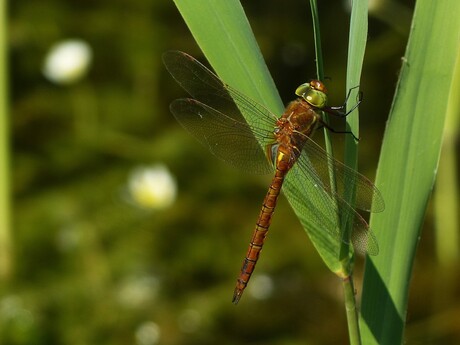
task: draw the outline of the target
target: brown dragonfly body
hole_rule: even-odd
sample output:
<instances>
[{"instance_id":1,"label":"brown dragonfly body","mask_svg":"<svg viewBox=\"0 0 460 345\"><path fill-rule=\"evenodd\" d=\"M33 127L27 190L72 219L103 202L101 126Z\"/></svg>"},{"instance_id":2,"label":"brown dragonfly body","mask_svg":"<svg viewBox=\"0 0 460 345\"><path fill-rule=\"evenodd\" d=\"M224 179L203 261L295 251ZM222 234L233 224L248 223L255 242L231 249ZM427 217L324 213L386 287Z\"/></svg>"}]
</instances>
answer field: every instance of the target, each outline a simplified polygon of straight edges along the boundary
<instances>
[{"instance_id":1,"label":"brown dragonfly body","mask_svg":"<svg viewBox=\"0 0 460 345\"><path fill-rule=\"evenodd\" d=\"M232 303L237 304L243 293L254 270L265 240L282 186L286 175L295 163L301 152L307 138L312 135L321 120L320 115L316 112L318 111L303 99L299 98L289 104L281 117L277 122L274 134L276 141L273 145L267 147L267 155L271 160L275 167L275 175L272 180L268 191L265 197L249 246L248 251L244 260L234 293ZM318 86L322 85L315 81Z\"/></svg>"},{"instance_id":2,"label":"brown dragonfly body","mask_svg":"<svg viewBox=\"0 0 460 345\"><path fill-rule=\"evenodd\" d=\"M163 54L163 61L171 75L192 97L174 100L169 108L181 125L216 156L237 168L256 173L275 173L263 203L250 244L239 275L233 297L233 303L237 304L253 272L269 228L278 197L282 188L291 194L291 201L300 211L310 230L327 232L333 241L349 243L337 229L337 220L344 216L351 220L352 232L350 237L356 250L374 255L378 254L378 244L366 221L357 213L355 208L370 212L381 212L384 208L384 202L378 189L365 177L334 159L310 138L317 127L324 125L321 117L322 111L343 117L347 115L342 107L327 107L327 90L322 82L313 80L298 87L295 93L299 98L291 102L280 117L225 83L203 65L188 54L176 50ZM346 202L345 192L350 185L355 186L356 194L354 206ZM335 186L331 186L329 175L331 170L336 177ZM251 115L251 125L246 120L245 115ZM300 195L306 195L308 199L302 199Z\"/></svg>"}]
</instances>

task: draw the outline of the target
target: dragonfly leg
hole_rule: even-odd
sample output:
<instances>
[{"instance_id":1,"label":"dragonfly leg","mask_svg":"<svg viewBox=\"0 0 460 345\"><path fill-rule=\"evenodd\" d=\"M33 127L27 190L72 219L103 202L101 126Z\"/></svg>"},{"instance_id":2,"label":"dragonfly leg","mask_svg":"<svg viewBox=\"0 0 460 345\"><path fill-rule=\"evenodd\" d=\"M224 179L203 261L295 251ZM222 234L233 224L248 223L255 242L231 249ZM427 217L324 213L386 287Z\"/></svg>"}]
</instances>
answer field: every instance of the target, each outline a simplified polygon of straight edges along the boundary
<instances>
[{"instance_id":1,"label":"dragonfly leg","mask_svg":"<svg viewBox=\"0 0 460 345\"><path fill-rule=\"evenodd\" d=\"M340 131L336 130L322 121L321 120L321 124L320 128L323 127L327 128L330 131L336 134L349 134L353 136L353 137L356 141L360 141L360 138L356 137L352 131Z\"/></svg>"},{"instance_id":2,"label":"dragonfly leg","mask_svg":"<svg viewBox=\"0 0 460 345\"><path fill-rule=\"evenodd\" d=\"M328 113L329 114L340 117L345 117L347 116L355 110L361 103L363 99L363 92L359 90L357 97L357 101L355 105L347 112L346 110L346 106L353 90L359 87L360 86L355 86L348 91L346 98L343 105L339 106L331 107L327 106L322 109L324 111Z\"/></svg>"}]
</instances>

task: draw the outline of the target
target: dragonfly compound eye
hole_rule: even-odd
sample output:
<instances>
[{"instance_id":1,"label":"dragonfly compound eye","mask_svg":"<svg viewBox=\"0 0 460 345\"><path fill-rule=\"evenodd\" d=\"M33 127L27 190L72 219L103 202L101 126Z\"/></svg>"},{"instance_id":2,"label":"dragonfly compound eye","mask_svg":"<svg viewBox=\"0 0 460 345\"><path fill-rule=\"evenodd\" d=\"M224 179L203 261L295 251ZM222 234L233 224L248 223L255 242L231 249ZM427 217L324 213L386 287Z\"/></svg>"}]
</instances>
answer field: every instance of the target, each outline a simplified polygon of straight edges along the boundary
<instances>
[{"instance_id":1,"label":"dragonfly compound eye","mask_svg":"<svg viewBox=\"0 0 460 345\"><path fill-rule=\"evenodd\" d=\"M298 87L295 92L298 96L303 98L307 103L316 108L322 108L326 106L327 101L327 97L325 91L324 93L325 88L323 84L319 81L311 81L313 82L303 84ZM311 84L317 82L313 85ZM318 88L315 87L318 86Z\"/></svg>"},{"instance_id":2,"label":"dragonfly compound eye","mask_svg":"<svg viewBox=\"0 0 460 345\"><path fill-rule=\"evenodd\" d=\"M311 88L310 83L305 83L301 85L296 89L295 94L300 97L304 98L304 96Z\"/></svg>"}]
</instances>

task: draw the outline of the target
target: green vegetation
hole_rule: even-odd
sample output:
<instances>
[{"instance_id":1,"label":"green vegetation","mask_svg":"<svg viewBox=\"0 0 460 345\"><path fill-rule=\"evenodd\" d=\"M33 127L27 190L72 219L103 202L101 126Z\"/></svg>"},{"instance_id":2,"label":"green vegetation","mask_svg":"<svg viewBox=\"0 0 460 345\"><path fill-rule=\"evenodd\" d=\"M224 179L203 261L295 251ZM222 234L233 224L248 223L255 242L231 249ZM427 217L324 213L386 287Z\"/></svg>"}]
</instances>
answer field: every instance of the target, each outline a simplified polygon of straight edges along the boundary
<instances>
[{"instance_id":1,"label":"green vegetation","mask_svg":"<svg viewBox=\"0 0 460 345\"><path fill-rule=\"evenodd\" d=\"M167 106L175 98L186 97L161 64L161 52L172 49L182 50L211 65L224 80L279 114L297 86L317 75L311 14L306 1L281 6L279 1L236 1L174 1L187 22L187 26L171 0L94 2L44 0L31 2L15 1L2 5L1 59L0 182L0 249L0 320L0 344L260 344L281 345L347 343L349 336L340 281L330 270L339 271L341 263L310 232L311 243L288 203L281 197L256 273L237 308L231 304L234 284L270 178L236 172L211 156L176 123ZM360 0L352 15L342 6L319 1L323 67L331 104L340 105L349 89L359 84L365 98L359 108L360 122L348 124L359 137L359 171L374 178L385 125L393 101L378 165L377 183L385 198L386 210L370 220L380 246L380 255L367 260L363 285L361 259L356 257L355 279L363 344L395 344L400 343L455 344L459 339L458 323L460 304L456 265L458 258L458 231L455 220L435 223L452 231L438 230L435 248L432 207L425 213L436 171L443 130L458 126L458 67L458 5L456 0L431 2L419 0L407 46L413 3L404 0L370 11L369 24ZM86 67L61 79L46 79L43 73L45 59L56 43L79 39L91 48ZM343 136L331 134L335 155L354 165L353 149ZM455 203L459 192L447 187L449 204ZM456 130L449 131L450 148L455 141ZM447 169L455 172L455 159L450 159ZM455 120L443 125L446 112ZM318 132L314 140L322 142L322 133ZM351 301L353 289L346 290ZM5 71L9 70L9 89Z\"/></svg>"}]
</instances>

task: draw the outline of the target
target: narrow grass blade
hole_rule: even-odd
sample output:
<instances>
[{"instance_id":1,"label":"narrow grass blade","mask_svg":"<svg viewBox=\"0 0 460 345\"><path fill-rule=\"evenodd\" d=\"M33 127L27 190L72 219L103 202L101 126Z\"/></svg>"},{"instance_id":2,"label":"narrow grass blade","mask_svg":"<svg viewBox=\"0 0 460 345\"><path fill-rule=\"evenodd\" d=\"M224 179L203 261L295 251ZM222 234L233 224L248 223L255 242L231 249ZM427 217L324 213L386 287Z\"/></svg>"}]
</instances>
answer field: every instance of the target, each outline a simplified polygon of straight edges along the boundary
<instances>
[{"instance_id":1,"label":"narrow grass blade","mask_svg":"<svg viewBox=\"0 0 460 345\"><path fill-rule=\"evenodd\" d=\"M416 5L410 36L396 92L386 130L378 168L376 183L385 198L386 204L386 211L372 216L371 225L376 231L380 247L380 255L367 260L364 284L366 288L363 292L361 328L364 344L402 344L406 315L408 292L413 262L427 203L435 180L441 145L444 123L456 57L459 51L460 23L457 16L460 12L460 4L457 0L441 1L426 1L420 0Z\"/></svg>"},{"instance_id":2,"label":"narrow grass blade","mask_svg":"<svg viewBox=\"0 0 460 345\"><path fill-rule=\"evenodd\" d=\"M7 38L6 34L7 20L7 1L0 1L0 96L0 280L6 279L9 275L11 268L11 249L10 216L11 209L10 202L10 182L9 133L8 108L8 96L7 57Z\"/></svg>"},{"instance_id":3,"label":"narrow grass blade","mask_svg":"<svg viewBox=\"0 0 460 345\"><path fill-rule=\"evenodd\" d=\"M460 209L458 175L459 177L459 171L456 158L457 152L455 147L459 137L460 113L460 52L457 59L452 87L450 93L447 115L444 131L441 158L434 198L436 233L436 251L438 260L443 269L447 269L457 264L460 257L459 248L459 231L460 227L458 210Z\"/></svg>"},{"instance_id":4,"label":"narrow grass blade","mask_svg":"<svg viewBox=\"0 0 460 345\"><path fill-rule=\"evenodd\" d=\"M221 1L217 0L201 1L173 0L176 5L195 39L215 71L225 82L235 87L244 94L259 102L275 113L281 113L284 107L269 72L246 17L239 1L235 0Z\"/></svg>"},{"instance_id":5,"label":"narrow grass blade","mask_svg":"<svg viewBox=\"0 0 460 345\"><path fill-rule=\"evenodd\" d=\"M351 14L350 25L349 41L347 69L347 112L355 106L358 96L363 62L366 44L368 23L367 0L353 1ZM346 135L345 148L344 163L354 169L357 169L358 159L358 142L350 135ZM347 127L347 131L351 131L355 136L359 137L359 108L357 107L352 113L348 115L346 119ZM344 242L341 249L341 258L345 260L345 256L350 251ZM349 194L350 204L354 204L352 199L354 194L353 186L350 186ZM344 233L345 238L350 238L349 233Z\"/></svg>"},{"instance_id":6,"label":"narrow grass blade","mask_svg":"<svg viewBox=\"0 0 460 345\"><path fill-rule=\"evenodd\" d=\"M347 93L350 92L347 96L347 112L355 105L353 101L358 94L362 68L366 44L368 23L367 0L359 0L353 2L351 12L348 55L347 70ZM344 272L349 276L343 282L348 329L349 331L350 344L357 345L362 343L360 331L358 313L356 305L353 277L353 262L348 262L348 258L350 249L344 241L341 246L340 255L343 265ZM352 136L348 135L345 142L345 146L344 163L354 169L357 169L358 159L358 143ZM346 118L347 126L347 131L351 131L355 136L359 136L359 118L358 107ZM354 205L354 186L349 186L347 193L350 204ZM346 221L342 234L346 239L350 238L350 234L351 228L346 226Z\"/></svg>"}]
</instances>

